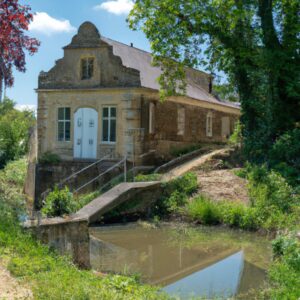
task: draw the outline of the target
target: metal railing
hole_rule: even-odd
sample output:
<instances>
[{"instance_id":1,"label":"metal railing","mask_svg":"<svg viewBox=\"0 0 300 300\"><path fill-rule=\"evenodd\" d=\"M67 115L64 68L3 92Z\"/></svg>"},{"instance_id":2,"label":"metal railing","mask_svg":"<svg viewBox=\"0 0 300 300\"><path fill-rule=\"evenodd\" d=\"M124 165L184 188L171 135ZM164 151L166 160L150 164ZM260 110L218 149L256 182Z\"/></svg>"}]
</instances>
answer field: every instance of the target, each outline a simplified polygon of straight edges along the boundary
<instances>
[{"instance_id":1,"label":"metal railing","mask_svg":"<svg viewBox=\"0 0 300 300\"><path fill-rule=\"evenodd\" d=\"M84 188L91 184L92 183L98 180L105 175L119 166L123 164L124 164L124 181L125 181L128 179L126 178L127 168L126 164L127 165L126 161L127 161L126 157L123 157L125 158L115 164L114 165L92 179L85 183L75 190L74 191L73 193L76 194Z\"/></svg>"}]
</instances>

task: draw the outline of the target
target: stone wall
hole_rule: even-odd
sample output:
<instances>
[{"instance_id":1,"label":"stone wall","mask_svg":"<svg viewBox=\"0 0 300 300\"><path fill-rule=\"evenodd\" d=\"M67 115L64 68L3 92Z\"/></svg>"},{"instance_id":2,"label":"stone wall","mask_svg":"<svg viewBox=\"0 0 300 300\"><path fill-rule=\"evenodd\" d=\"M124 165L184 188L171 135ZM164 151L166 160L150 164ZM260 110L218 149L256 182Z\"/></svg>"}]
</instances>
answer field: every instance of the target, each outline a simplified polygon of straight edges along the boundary
<instances>
[{"instance_id":1,"label":"stone wall","mask_svg":"<svg viewBox=\"0 0 300 300\"><path fill-rule=\"evenodd\" d=\"M233 132L235 124L239 117L238 109L217 110L217 107L208 107L202 106L200 100L198 105L188 104L184 101L180 102L167 101L163 102L158 101L154 99L149 98L142 101L142 117L141 115L142 124L145 128L145 134L144 151L155 148L157 157L163 157L168 160L171 150L191 146L189 145L201 144L226 143L230 134ZM154 124L154 132L149 134L149 103L153 102L155 107L153 120ZM178 111L183 108L185 116L183 134L179 134L178 121ZM212 136L208 136L206 130L208 112L212 117ZM224 130L222 130L222 118L227 119L226 121L229 121L229 134L223 135Z\"/></svg>"},{"instance_id":2,"label":"stone wall","mask_svg":"<svg viewBox=\"0 0 300 300\"><path fill-rule=\"evenodd\" d=\"M54 249L61 255L70 255L78 266L82 268L90 268L90 262L89 243L90 241L88 225L86 221L80 222L73 222L59 223L54 225L52 224L39 226L32 229L38 238L40 240L45 244Z\"/></svg>"},{"instance_id":3,"label":"stone wall","mask_svg":"<svg viewBox=\"0 0 300 300\"><path fill-rule=\"evenodd\" d=\"M125 88L123 89L80 90L75 90L61 91L57 90L53 91L39 91L38 98L38 114L37 118L38 128L38 157L41 157L45 152L49 151L57 154L64 160L73 160L74 130L74 114L79 108L86 107L95 109L98 113L97 153L97 158L102 158L108 155L113 159L124 157L124 155L132 156L132 137L128 131L129 128L140 128L140 92L133 89ZM117 108L116 143L110 143L102 142L102 108L105 106L114 106ZM58 127L58 107L70 107L71 113L71 136L70 141L58 141L57 135ZM136 153L142 150L136 145Z\"/></svg>"}]
</instances>

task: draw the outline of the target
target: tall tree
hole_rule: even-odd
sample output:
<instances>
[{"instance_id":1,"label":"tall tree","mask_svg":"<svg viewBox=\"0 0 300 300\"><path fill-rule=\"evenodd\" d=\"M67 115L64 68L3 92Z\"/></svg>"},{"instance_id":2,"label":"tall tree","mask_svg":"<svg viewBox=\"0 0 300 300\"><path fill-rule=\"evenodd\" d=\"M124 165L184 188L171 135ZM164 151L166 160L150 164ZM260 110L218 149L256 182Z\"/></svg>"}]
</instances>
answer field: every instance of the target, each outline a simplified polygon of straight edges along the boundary
<instances>
[{"instance_id":1,"label":"tall tree","mask_svg":"<svg viewBox=\"0 0 300 300\"><path fill-rule=\"evenodd\" d=\"M300 54L299 50L300 38L300 16L299 12L300 0L136 0L135 5L129 16L129 24L132 29L142 29L150 41L155 63L159 63L164 71L160 79L163 94L169 94L179 90L183 85L179 86L178 82L184 77L184 65L196 67L203 65L209 68L226 73L230 84L236 88L240 97L242 112L241 119L245 144L245 149L249 159L258 160L265 160L270 147L282 133L297 126L300 120Z\"/></svg>"},{"instance_id":2,"label":"tall tree","mask_svg":"<svg viewBox=\"0 0 300 300\"><path fill-rule=\"evenodd\" d=\"M25 72L25 55L24 50L27 50L31 56L36 52L40 43L37 39L28 37L25 33L28 29L29 24L32 20L33 16L30 12L31 10L29 6L19 4L19 0L1 0L0 3L0 102L2 98L3 86L10 87L13 85L14 80L12 72L12 68L14 67L21 72Z\"/></svg>"}]
</instances>

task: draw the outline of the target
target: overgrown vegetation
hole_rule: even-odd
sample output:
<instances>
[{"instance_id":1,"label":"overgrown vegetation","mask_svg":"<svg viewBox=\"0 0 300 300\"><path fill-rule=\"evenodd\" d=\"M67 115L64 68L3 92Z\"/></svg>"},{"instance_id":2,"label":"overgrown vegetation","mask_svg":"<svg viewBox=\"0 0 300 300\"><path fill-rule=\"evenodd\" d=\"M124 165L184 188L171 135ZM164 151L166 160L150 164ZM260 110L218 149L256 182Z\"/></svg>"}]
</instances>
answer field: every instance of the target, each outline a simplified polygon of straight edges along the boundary
<instances>
[{"instance_id":1,"label":"overgrown vegetation","mask_svg":"<svg viewBox=\"0 0 300 300\"><path fill-rule=\"evenodd\" d=\"M188 199L193 193L197 191L198 187L197 178L194 173L190 172L183 175L169 182L163 183L162 189L163 191L161 198L157 200L153 209L152 214L154 215L163 217L175 212L187 203Z\"/></svg>"},{"instance_id":2,"label":"overgrown vegetation","mask_svg":"<svg viewBox=\"0 0 300 300\"><path fill-rule=\"evenodd\" d=\"M182 147L171 147L170 152L170 154L174 157L178 157L186 154L200 149L202 147L198 144L193 144L195 145L189 145Z\"/></svg>"},{"instance_id":3,"label":"overgrown vegetation","mask_svg":"<svg viewBox=\"0 0 300 300\"><path fill-rule=\"evenodd\" d=\"M28 151L30 134L29 135L30 128L34 127L35 121L35 117L33 112L28 110L20 111L15 108L15 104L11 99L5 98L0 104L0 169L2 168L10 161L18 159L25 155Z\"/></svg>"},{"instance_id":4,"label":"overgrown vegetation","mask_svg":"<svg viewBox=\"0 0 300 300\"><path fill-rule=\"evenodd\" d=\"M39 163L44 164L56 164L60 162L61 160L61 158L56 154L49 151L48 151L44 153L43 153L39 159Z\"/></svg>"},{"instance_id":5,"label":"overgrown vegetation","mask_svg":"<svg viewBox=\"0 0 300 300\"><path fill-rule=\"evenodd\" d=\"M248 180L248 186L251 202L250 206L241 203L225 201L215 202L203 196L197 197L189 202L185 208L185 213L193 220L206 225L221 224L225 224L234 227L250 230L256 230L261 228L270 231L274 231L280 229L292 229L300 225L300 196L287 182L282 176L274 171L270 172L264 167L252 167L246 174L242 173L242 176L246 176Z\"/></svg>"},{"instance_id":6,"label":"overgrown vegetation","mask_svg":"<svg viewBox=\"0 0 300 300\"><path fill-rule=\"evenodd\" d=\"M294 233L291 234L277 237L273 242L273 251L275 258L275 260L270 269L269 272L270 283L271 287L263 292L264 298L271 299L299 299L300 295L300 244L299 239L297 239Z\"/></svg>"},{"instance_id":7,"label":"overgrown vegetation","mask_svg":"<svg viewBox=\"0 0 300 300\"><path fill-rule=\"evenodd\" d=\"M79 270L71 261L69 258L60 256L47 247L42 245L37 241L30 234L23 231L19 224L19 219L24 213L25 198L22 192L24 179L26 172L26 163L24 159L16 162L9 163L4 170L0 171L0 258L7 262L7 266L11 274L23 280L29 285L33 292L35 299L43 300L76 299L143 299L168 299L166 295L160 292L157 292L157 288L140 284L136 278L117 275L97 275L90 271Z\"/></svg>"}]
</instances>

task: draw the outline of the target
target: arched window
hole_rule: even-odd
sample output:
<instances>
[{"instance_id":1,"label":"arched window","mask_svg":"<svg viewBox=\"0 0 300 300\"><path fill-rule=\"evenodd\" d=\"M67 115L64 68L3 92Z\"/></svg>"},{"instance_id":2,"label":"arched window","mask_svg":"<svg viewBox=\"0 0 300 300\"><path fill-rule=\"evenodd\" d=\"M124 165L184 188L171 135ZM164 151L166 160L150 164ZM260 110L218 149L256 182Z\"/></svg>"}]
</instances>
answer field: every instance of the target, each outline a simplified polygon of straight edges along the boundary
<instances>
[{"instance_id":1,"label":"arched window","mask_svg":"<svg viewBox=\"0 0 300 300\"><path fill-rule=\"evenodd\" d=\"M206 117L206 136L211 137L213 136L213 130L212 126L213 126L212 118L212 114L213 113L209 112Z\"/></svg>"}]
</instances>

